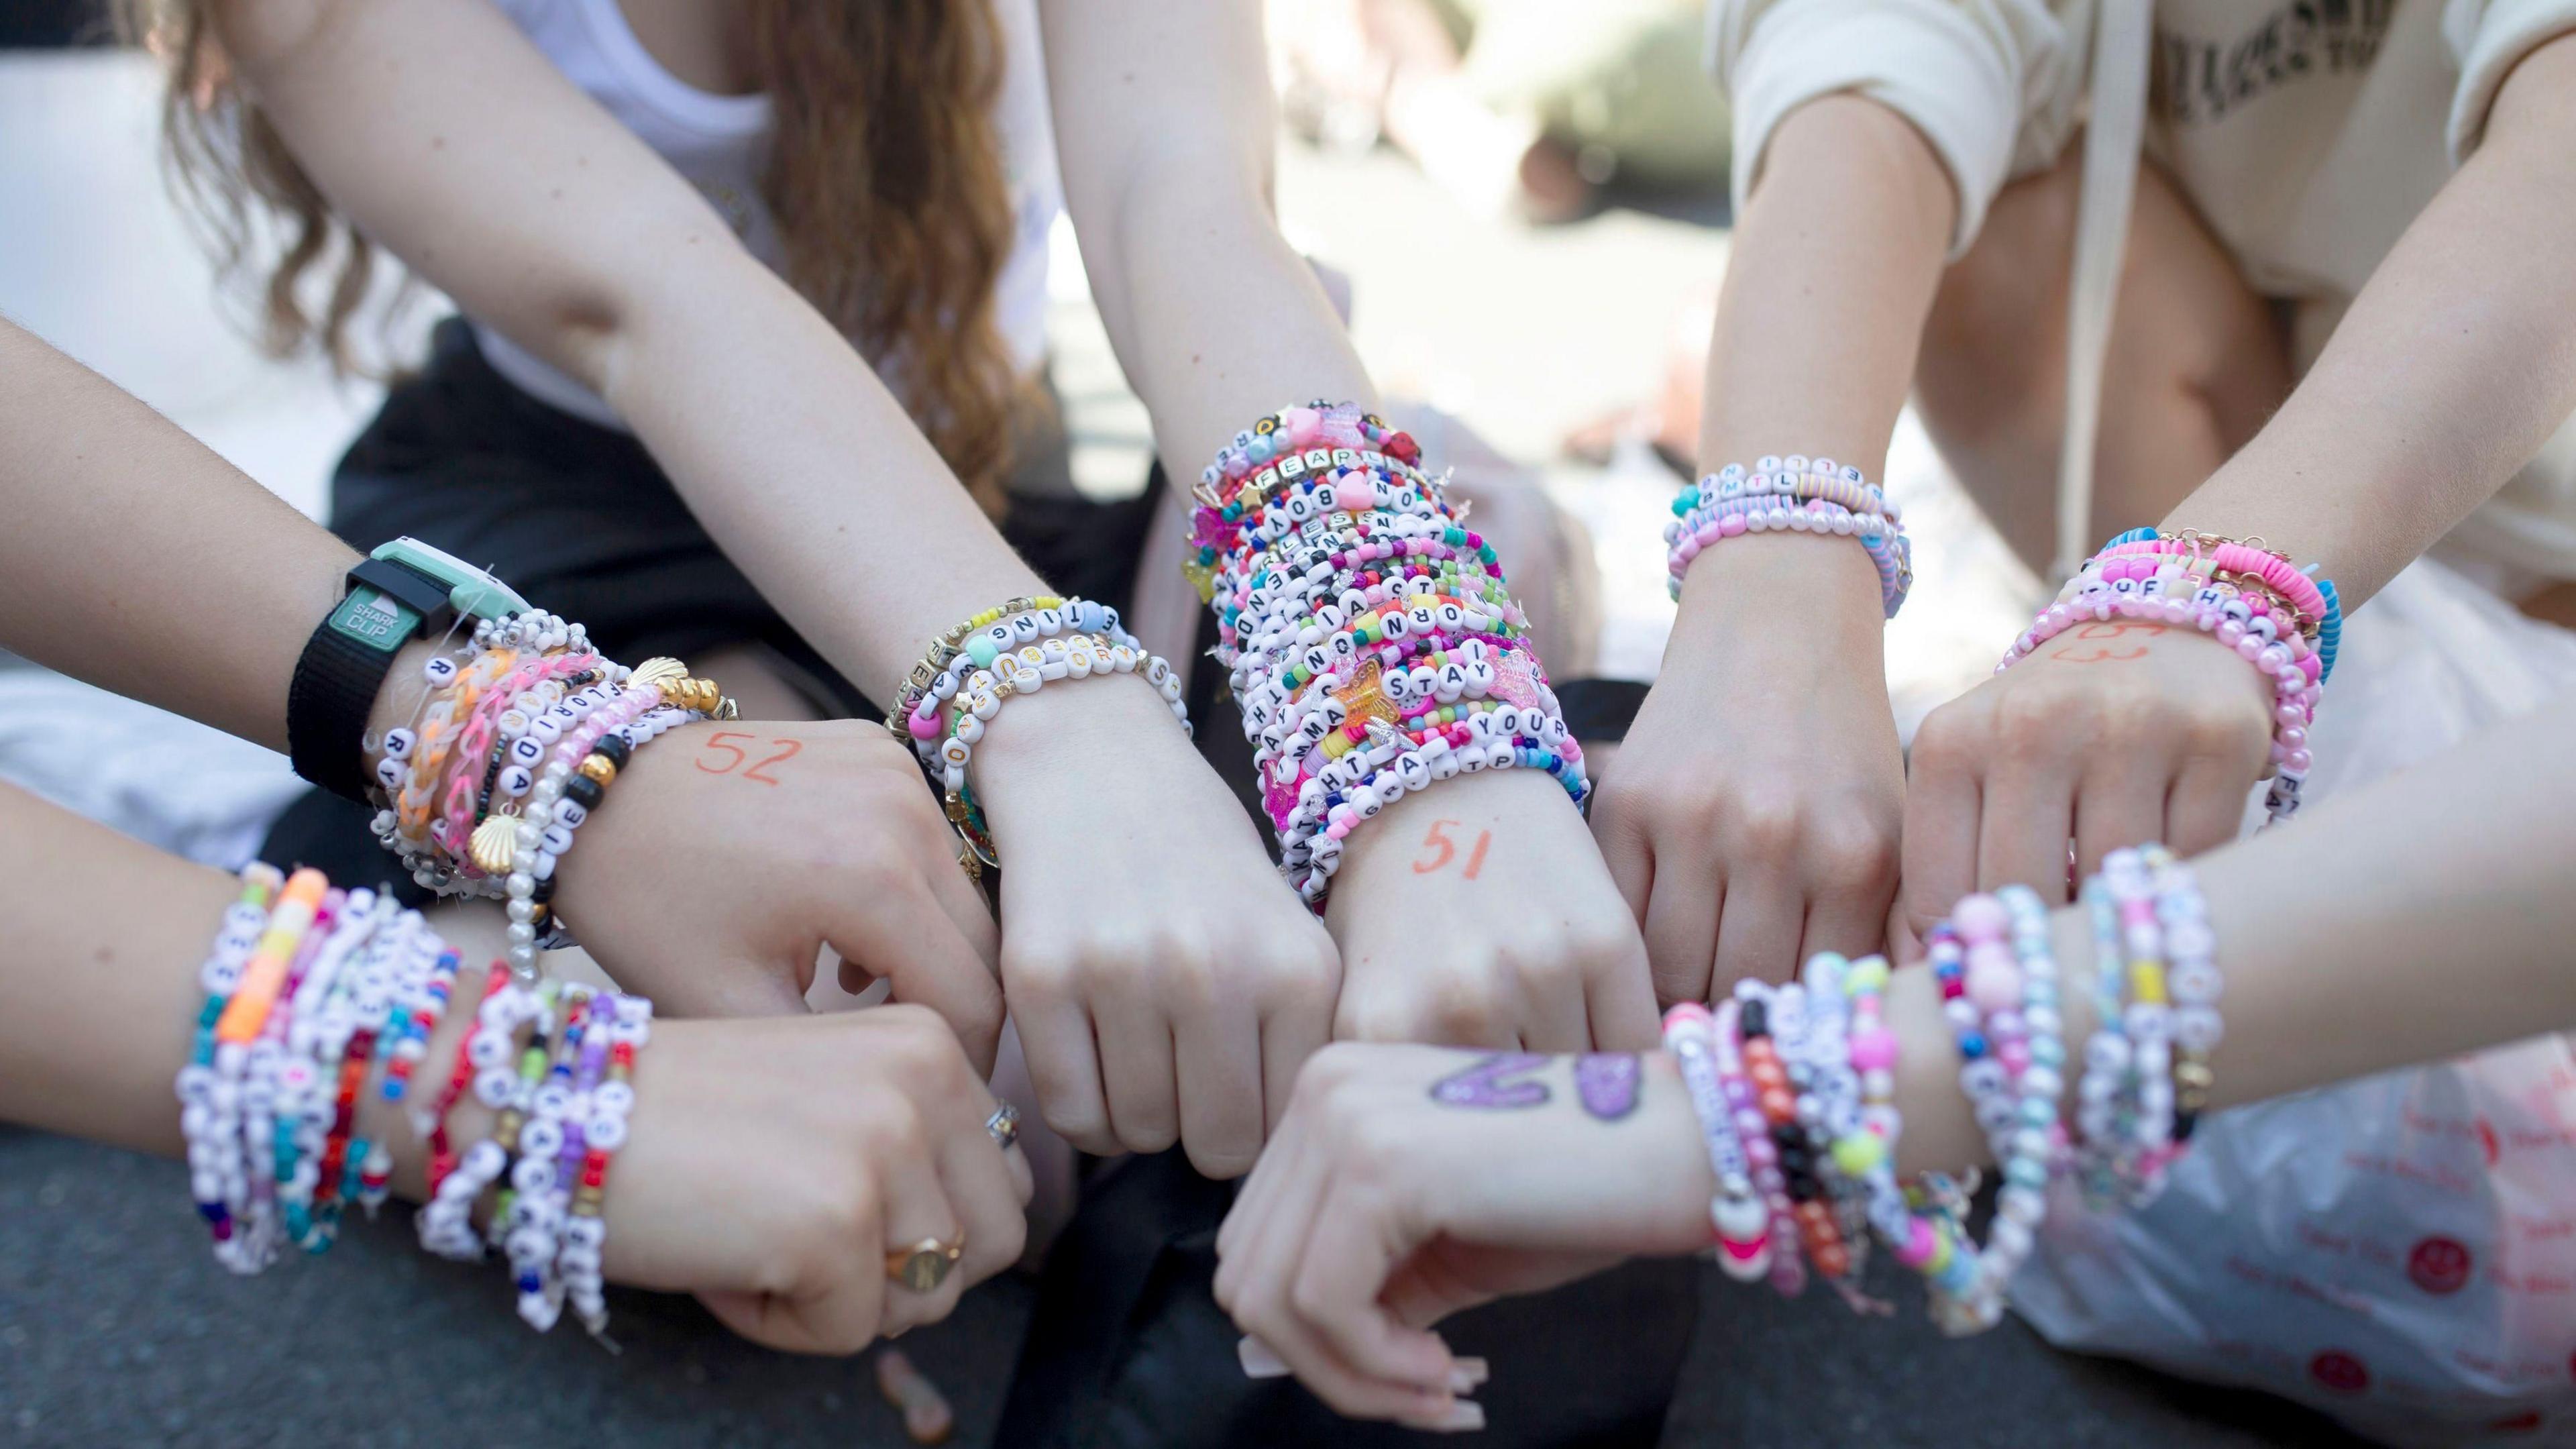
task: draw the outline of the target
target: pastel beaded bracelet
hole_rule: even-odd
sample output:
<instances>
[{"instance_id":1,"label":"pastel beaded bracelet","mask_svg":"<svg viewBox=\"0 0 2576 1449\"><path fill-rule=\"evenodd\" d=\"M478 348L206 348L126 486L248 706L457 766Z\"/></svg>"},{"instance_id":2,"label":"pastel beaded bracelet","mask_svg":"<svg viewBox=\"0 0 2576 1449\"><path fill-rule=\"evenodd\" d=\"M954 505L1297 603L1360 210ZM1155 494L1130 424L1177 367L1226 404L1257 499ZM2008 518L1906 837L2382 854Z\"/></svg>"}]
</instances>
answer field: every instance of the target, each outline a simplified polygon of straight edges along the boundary
<instances>
[{"instance_id":1,"label":"pastel beaded bracelet","mask_svg":"<svg viewBox=\"0 0 2576 1449\"><path fill-rule=\"evenodd\" d=\"M2295 615L2288 629L2261 599L2247 597L2231 585L2188 572L2188 563L2167 554L2098 560L2069 582L2067 595L2044 610L2010 648L1995 672L2003 672L2086 620L2106 622L2115 618L2169 626L2188 625L2230 647L2268 679L2274 693L2272 712L2274 779L2266 801L2272 821L2288 819L2299 807L2301 787L2313 763L2307 743L2322 690L2323 660L2298 630Z\"/></svg>"},{"instance_id":2,"label":"pastel beaded bracelet","mask_svg":"<svg viewBox=\"0 0 2576 1449\"><path fill-rule=\"evenodd\" d=\"M1751 470L1734 463L1683 489L1672 505L1674 520L1663 529L1668 549L1668 591L1677 600L1690 565L1701 552L1744 534L1774 531L1818 533L1855 538L1868 553L1881 579L1883 615L1894 618L1913 585L1911 544L1904 531L1899 508L1855 468L1831 460L1794 455L1759 457Z\"/></svg>"},{"instance_id":3,"label":"pastel beaded bracelet","mask_svg":"<svg viewBox=\"0 0 2576 1449\"><path fill-rule=\"evenodd\" d=\"M2116 852L2083 891L2097 947L2096 1016L2078 1102L2085 1129L2072 1144L2057 1116L2066 1060L2059 979L2045 907L2025 888L1969 897L1926 937L1931 970L1960 1059L1959 1080L2001 1169L2002 1185L1988 1242L1980 1248L1966 1229L1972 1186L1935 1173L1905 1184L1894 1169L1903 1123L1894 1095L1899 1046L1880 1005L1890 974L1883 958L1810 957L1799 981L1776 987L1746 981L1714 1011L1689 1003L1666 1014L1664 1034L1701 1128L1716 1185L1709 1210L1718 1261L1731 1278L1769 1277L1784 1293L1799 1292L1809 1262L1860 1311L1887 1311L1854 1287L1862 1246L1873 1236L1930 1283L1933 1320L1948 1334L1978 1332L2000 1321L2010 1276L2032 1250L2053 1174L2072 1170L2089 1183L2118 1176L2128 1202L2147 1201L2186 1133L2159 1147L2152 1123L2160 1112L2177 1123L2206 1104L2208 1055L2221 1038L2214 940L2189 869L2156 846ZM2130 1048L2167 1029L2184 1046L2177 1056ZM2118 1096L2143 1109L2095 1110Z\"/></svg>"}]
</instances>

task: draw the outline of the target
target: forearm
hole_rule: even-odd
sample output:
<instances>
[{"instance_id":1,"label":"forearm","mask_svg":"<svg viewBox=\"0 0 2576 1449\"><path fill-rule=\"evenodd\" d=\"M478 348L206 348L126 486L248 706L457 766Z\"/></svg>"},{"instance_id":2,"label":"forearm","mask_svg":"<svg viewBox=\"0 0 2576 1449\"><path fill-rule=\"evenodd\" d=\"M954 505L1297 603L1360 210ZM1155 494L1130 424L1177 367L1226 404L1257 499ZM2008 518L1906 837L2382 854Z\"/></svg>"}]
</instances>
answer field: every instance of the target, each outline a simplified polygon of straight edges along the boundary
<instances>
[{"instance_id":1,"label":"forearm","mask_svg":"<svg viewBox=\"0 0 2576 1449\"><path fill-rule=\"evenodd\" d=\"M1045 585L1013 552L861 356L776 275L724 242L731 253L645 292L601 354L601 391L653 453L715 540L760 586L764 596L819 652L875 698L888 700L933 635L1012 596L1042 592Z\"/></svg>"},{"instance_id":2,"label":"forearm","mask_svg":"<svg viewBox=\"0 0 2576 1449\"><path fill-rule=\"evenodd\" d=\"M1319 399L1375 403L1375 393L1342 324L1311 268L1281 236L1269 207L1274 128L1257 8L1233 5L1172 7L1141 0L1047 7L1047 51L1068 200L1096 297L1122 367L1149 409L1167 473L1186 486L1219 448L1254 418L1283 406Z\"/></svg>"},{"instance_id":3,"label":"forearm","mask_svg":"<svg viewBox=\"0 0 2576 1449\"><path fill-rule=\"evenodd\" d=\"M2576 938L2576 895L2564 887L2576 858L2576 823L2564 806L2576 793L2576 766L2558 746L2576 709L2569 698L2447 755L2315 809L2314 816L2201 856L2193 862L2225 973L2226 1039L2214 1055L2214 1106L2257 1101L2576 1025L2576 974L2566 968ZM1899 971L1890 986L1889 1018L1902 1034L1907 1169L1953 1167L1983 1155L1927 971ZM2054 936L2061 968L2080 973L2091 963L2090 930L2079 908L2058 912ZM2068 991L2063 998L2068 1043L2080 1043L2093 1026L2089 992Z\"/></svg>"},{"instance_id":4,"label":"forearm","mask_svg":"<svg viewBox=\"0 0 2576 1449\"><path fill-rule=\"evenodd\" d=\"M206 995L198 976L227 906L241 895L239 878L173 857L0 782L0 910L13 924L12 950L0 969L0 1120L164 1156L178 1156L184 1148L173 1082L190 1051L193 1026ZM394 1188L405 1197L420 1197L427 1153L399 1107L370 1090L361 1101L358 1135L386 1143L395 1155ZM471 965L458 973L451 1002L422 1060L445 1067L474 1020L483 978ZM497 951L497 916L472 921L451 914L442 933L472 964ZM451 1128L471 1141L488 1127L489 1114L468 1095L453 1109ZM576 968L573 978L605 986L593 971Z\"/></svg>"},{"instance_id":5,"label":"forearm","mask_svg":"<svg viewBox=\"0 0 2576 1449\"><path fill-rule=\"evenodd\" d=\"M109 690L158 705L272 748L284 748L288 684L304 640L337 599L354 552L135 399L5 320L0 325L0 515L0 645Z\"/></svg>"},{"instance_id":6,"label":"forearm","mask_svg":"<svg viewBox=\"0 0 2576 1449\"><path fill-rule=\"evenodd\" d=\"M1858 96L1836 94L1802 106L1779 125L1732 242L1709 358L1703 405L1700 461L1704 472L1790 450L1835 459L1881 481L1890 437L1907 396L1922 333L1941 274L1955 203L1948 178L1927 141L1894 111ZM1795 580L1801 609L1840 604L1826 616L1857 621L1873 639L1881 616L1878 579L1866 554L1843 539L1775 533L1754 546L1717 548L1687 574L1677 635L1686 648L1716 644L1713 627L1747 597L1772 596Z\"/></svg>"},{"instance_id":7,"label":"forearm","mask_svg":"<svg viewBox=\"0 0 2576 1449\"><path fill-rule=\"evenodd\" d=\"M725 551L826 658L877 698L886 698L934 632L1040 583L999 536L853 345L742 246L710 204L633 134L575 88L492 7L392 0L366 5L230 0L224 40L264 110L338 209L465 307L605 398L633 428Z\"/></svg>"},{"instance_id":8,"label":"forearm","mask_svg":"<svg viewBox=\"0 0 2576 1449\"><path fill-rule=\"evenodd\" d=\"M2485 142L2412 224L2360 293L2308 375L2254 440L2173 511L2163 526L2238 537L2251 535L2334 579L2345 608L2357 606L2497 490L2576 409L2576 238L2563 223L2576 204L2576 40L2564 37L2525 59L2498 96Z\"/></svg>"},{"instance_id":9,"label":"forearm","mask_svg":"<svg viewBox=\"0 0 2576 1449\"><path fill-rule=\"evenodd\" d=\"M2576 797L2576 764L2551 747L2576 711L2568 700L2462 750L2322 808L2317 818L2219 850L2194 862L2225 973L2225 1039L2214 1054L2213 1107L2253 1102L2497 1045L2576 1024L2576 973L2567 970L2569 940L2576 940L2576 895L2565 890L2576 834L2564 801ZM1575 1250L1678 1254L1705 1245L1713 1179L1693 1115L1667 1057L1652 1056L1635 1116L1605 1123L1585 1114L1574 1093L1560 1088L1529 1125L1563 1133L1618 1132L1627 1160L1541 1138L1475 1190L1457 1231L1479 1240ZM1908 968L1891 976L1884 1017L1900 1042L1895 1088L1903 1123L1899 1172L1954 1171L1992 1161L1958 1078L1959 1061L1931 972ZM2091 924L2080 906L2055 913L2052 936L2061 970L2075 980L2091 970ZM2071 1060L2095 1026L2090 991L2066 990L2060 999ZM1581 1214L1562 1212L1568 1162L1584 1164ZM1425 1055L1424 1085L1458 1070L1467 1057ZM2073 1120L2078 1073L2069 1069L2064 1114Z\"/></svg>"}]
</instances>

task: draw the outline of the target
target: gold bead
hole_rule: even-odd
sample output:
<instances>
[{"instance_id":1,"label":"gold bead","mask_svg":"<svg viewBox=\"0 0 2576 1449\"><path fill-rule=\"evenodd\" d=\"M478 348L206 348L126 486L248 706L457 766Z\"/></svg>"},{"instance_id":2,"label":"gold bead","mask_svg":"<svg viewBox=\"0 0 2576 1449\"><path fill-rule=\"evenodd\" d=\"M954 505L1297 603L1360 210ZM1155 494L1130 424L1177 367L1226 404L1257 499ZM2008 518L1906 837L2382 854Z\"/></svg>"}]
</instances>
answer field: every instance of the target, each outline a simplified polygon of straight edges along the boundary
<instances>
[{"instance_id":1,"label":"gold bead","mask_svg":"<svg viewBox=\"0 0 2576 1449\"><path fill-rule=\"evenodd\" d=\"M666 656L656 656L645 661L634 668L627 681L629 687L662 687L673 681L685 678L688 669L680 660Z\"/></svg>"},{"instance_id":2,"label":"gold bead","mask_svg":"<svg viewBox=\"0 0 2576 1449\"><path fill-rule=\"evenodd\" d=\"M2207 1064L2196 1061L2186 1060L2173 1065L2173 1077L2178 1088L2206 1093L2214 1083L2214 1073Z\"/></svg>"},{"instance_id":3,"label":"gold bead","mask_svg":"<svg viewBox=\"0 0 2576 1449\"><path fill-rule=\"evenodd\" d=\"M585 756L578 768L578 774L604 787L613 782L617 774L617 765L606 756L595 752Z\"/></svg>"}]
</instances>

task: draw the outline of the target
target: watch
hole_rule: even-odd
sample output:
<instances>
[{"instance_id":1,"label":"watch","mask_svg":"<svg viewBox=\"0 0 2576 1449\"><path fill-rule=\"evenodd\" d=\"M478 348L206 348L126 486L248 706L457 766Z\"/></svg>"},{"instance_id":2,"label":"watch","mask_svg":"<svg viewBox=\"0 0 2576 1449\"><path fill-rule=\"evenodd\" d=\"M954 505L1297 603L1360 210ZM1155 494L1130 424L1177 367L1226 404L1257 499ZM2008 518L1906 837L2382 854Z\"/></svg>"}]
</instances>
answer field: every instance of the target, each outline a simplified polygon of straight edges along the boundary
<instances>
[{"instance_id":1,"label":"watch","mask_svg":"<svg viewBox=\"0 0 2576 1449\"><path fill-rule=\"evenodd\" d=\"M364 765L364 736L377 694L403 645L460 619L501 618L528 609L526 601L490 574L408 536L384 544L347 573L345 595L309 637L291 680L287 719L290 759L299 776L338 795L364 803L371 778Z\"/></svg>"}]
</instances>

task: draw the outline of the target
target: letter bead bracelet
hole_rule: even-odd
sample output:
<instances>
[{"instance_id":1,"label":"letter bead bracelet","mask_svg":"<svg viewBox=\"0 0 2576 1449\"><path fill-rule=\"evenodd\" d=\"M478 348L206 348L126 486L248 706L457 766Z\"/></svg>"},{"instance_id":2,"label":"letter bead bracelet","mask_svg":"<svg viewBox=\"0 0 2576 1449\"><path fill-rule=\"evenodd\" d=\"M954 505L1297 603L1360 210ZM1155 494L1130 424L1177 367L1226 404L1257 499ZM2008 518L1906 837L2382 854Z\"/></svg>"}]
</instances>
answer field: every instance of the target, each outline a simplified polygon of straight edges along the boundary
<instances>
[{"instance_id":1,"label":"letter bead bracelet","mask_svg":"<svg viewBox=\"0 0 2576 1449\"><path fill-rule=\"evenodd\" d=\"M2000 1321L2011 1276L2033 1249L2053 1176L2071 1175L2095 1201L2150 1201L2209 1098L2212 1053L2223 1035L2215 939L2190 870L2157 845L2116 852L2083 890L2099 958L2091 987L2097 1019L2077 1081L2077 1132L2070 1136L2058 1113L2068 1071L2058 971L2045 908L2026 888L1968 897L1925 941L1959 1060L1959 1079L2003 1177L1987 1243L1969 1237L1966 1210L1976 1184L1932 1173L1905 1184L1894 1167L1903 1124L1894 1096L1899 1043L1882 1016L1887 962L1821 953L1787 986L1747 982L1715 1010L1687 1002L1666 1014L1664 1032L1705 1139L1716 1186L1710 1209L1715 1258L1728 1276L1798 1293L1810 1266L1860 1311L1887 1311L1857 1290L1863 1251L1873 1238L1928 1281L1933 1320L1950 1335L1983 1331Z\"/></svg>"},{"instance_id":2,"label":"letter bead bracelet","mask_svg":"<svg viewBox=\"0 0 2576 1449\"><path fill-rule=\"evenodd\" d=\"M1186 733L1190 730L1179 677L1165 659L1151 654L1122 626L1116 609L1080 598L1020 597L980 613L942 633L911 672L885 720L889 731L910 739L960 841L959 862L971 879L980 880L983 867L1000 865L967 773L975 747L1008 699L1038 692L1049 682L1142 671Z\"/></svg>"},{"instance_id":3,"label":"letter bead bracelet","mask_svg":"<svg viewBox=\"0 0 2576 1449\"><path fill-rule=\"evenodd\" d=\"M1350 832L1405 796L1464 773L1506 768L1539 768L1557 779L1579 807L1590 793L1581 752L1527 636L1528 618L1509 594L1493 549L1447 505L1444 484L1422 473L1415 441L1352 404L1315 403L1269 415L1235 437L1201 476L1186 572L1219 618L1218 649L1254 755L1261 797L1280 840L1282 866L1310 906L1321 910Z\"/></svg>"},{"instance_id":4,"label":"letter bead bracelet","mask_svg":"<svg viewBox=\"0 0 2576 1449\"><path fill-rule=\"evenodd\" d=\"M458 959L416 913L365 890L342 891L308 868L289 878L256 863L246 871L199 973L206 994L188 1059L175 1078L193 1201L211 1231L216 1259L236 1274L260 1273L289 1245L317 1255L332 1246L344 1208L353 1201L372 1216L390 1192L392 1149L360 1132L359 1111L371 1090L389 1104L411 1100L414 1073L452 999ZM432 1144L432 1195L415 1222L426 1250L479 1259L485 1243L471 1217L486 1189L498 1186L488 1232L512 1265L521 1317L540 1332L551 1328L567 1304L595 1337L608 1322L600 1269L607 1165L625 1139L636 1056L649 1036L650 1002L573 985L520 985L505 962L494 962L446 1092L412 1110L414 1128ZM477 1099L498 1113L495 1134L455 1159L446 1124L469 1076Z\"/></svg>"},{"instance_id":5,"label":"letter bead bracelet","mask_svg":"<svg viewBox=\"0 0 2576 1449\"><path fill-rule=\"evenodd\" d=\"M2120 535L2079 569L2006 654L1996 670L2000 674L2069 630L2116 619L2163 626L2189 626L2232 649L2263 675L2273 690L2271 759L2274 778L2267 794L2267 814L2273 824L2295 815L2310 767L2309 734L2341 633L2341 610L2330 581L2313 581L2283 557L2258 545L2188 533L2170 537L2143 528Z\"/></svg>"},{"instance_id":6,"label":"letter bead bracelet","mask_svg":"<svg viewBox=\"0 0 2576 1449\"><path fill-rule=\"evenodd\" d=\"M1683 489L1672 505L1674 521L1665 527L1670 593L1677 601L1690 564L1702 552L1747 533L1800 532L1855 538L1869 554L1880 576L1884 617L1895 617L1913 583L1911 545L1900 520L1900 511L1877 485L1867 483L1858 469L1825 458L1796 455L1759 457L1751 470L1735 463Z\"/></svg>"}]
</instances>

